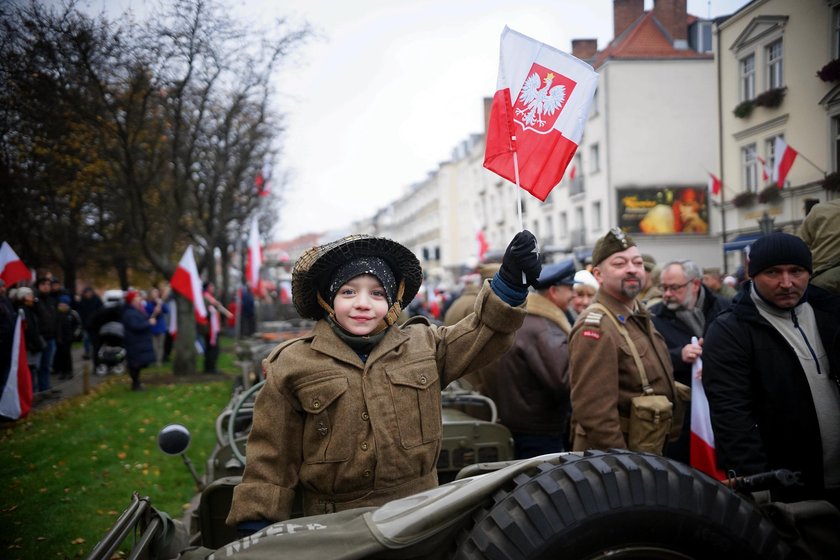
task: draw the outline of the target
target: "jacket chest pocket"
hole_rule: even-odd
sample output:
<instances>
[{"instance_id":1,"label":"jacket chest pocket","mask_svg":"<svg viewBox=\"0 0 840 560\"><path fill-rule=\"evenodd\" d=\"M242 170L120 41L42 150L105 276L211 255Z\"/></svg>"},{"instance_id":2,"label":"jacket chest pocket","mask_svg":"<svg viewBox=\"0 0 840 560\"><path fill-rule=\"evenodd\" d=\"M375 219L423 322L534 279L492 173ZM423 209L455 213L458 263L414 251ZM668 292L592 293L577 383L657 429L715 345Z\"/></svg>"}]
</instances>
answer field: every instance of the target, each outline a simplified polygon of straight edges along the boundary
<instances>
[{"instance_id":1,"label":"jacket chest pocket","mask_svg":"<svg viewBox=\"0 0 840 560\"><path fill-rule=\"evenodd\" d=\"M403 365L386 367L386 373L390 383L390 390L401 441L403 448L409 448L439 440L442 434L441 421L441 402L436 361L430 358Z\"/></svg>"},{"instance_id":2,"label":"jacket chest pocket","mask_svg":"<svg viewBox=\"0 0 840 560\"><path fill-rule=\"evenodd\" d=\"M316 380L302 385L296 391L297 398L306 414L304 425L302 446L303 460L307 463L342 462L349 460L352 441L349 423L341 420L346 403L341 397L347 392L349 385L348 380L343 376Z\"/></svg>"}]
</instances>

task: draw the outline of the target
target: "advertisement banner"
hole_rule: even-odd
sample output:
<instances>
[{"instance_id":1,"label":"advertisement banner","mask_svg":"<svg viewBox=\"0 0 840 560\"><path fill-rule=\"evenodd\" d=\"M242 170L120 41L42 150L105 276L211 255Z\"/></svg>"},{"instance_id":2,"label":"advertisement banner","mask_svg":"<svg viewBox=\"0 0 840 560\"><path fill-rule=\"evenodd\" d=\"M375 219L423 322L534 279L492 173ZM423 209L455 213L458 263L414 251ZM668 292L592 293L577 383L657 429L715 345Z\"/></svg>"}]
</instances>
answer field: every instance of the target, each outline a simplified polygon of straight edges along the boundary
<instances>
[{"instance_id":1,"label":"advertisement banner","mask_svg":"<svg viewBox=\"0 0 840 560\"><path fill-rule=\"evenodd\" d=\"M688 234L708 234L708 200L706 186L698 187L632 188L617 189L618 225L625 231L632 234L661 235Z\"/></svg>"}]
</instances>

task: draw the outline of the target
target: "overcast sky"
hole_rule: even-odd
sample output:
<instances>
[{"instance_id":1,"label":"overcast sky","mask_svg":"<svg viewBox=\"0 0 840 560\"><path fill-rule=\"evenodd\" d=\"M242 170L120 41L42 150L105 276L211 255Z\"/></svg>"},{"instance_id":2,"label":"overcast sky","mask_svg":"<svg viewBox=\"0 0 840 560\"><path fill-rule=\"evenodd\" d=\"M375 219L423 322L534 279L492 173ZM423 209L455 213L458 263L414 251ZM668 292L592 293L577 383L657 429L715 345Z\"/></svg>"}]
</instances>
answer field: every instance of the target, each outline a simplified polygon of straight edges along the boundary
<instances>
[{"instance_id":1,"label":"overcast sky","mask_svg":"<svg viewBox=\"0 0 840 560\"><path fill-rule=\"evenodd\" d=\"M599 50L613 37L612 0L381 0L222 0L233 6L232 13L249 20L285 16L308 21L326 37L306 47L301 54L303 64L284 70L278 77L280 108L289 115L289 127L285 138L283 159L273 164L292 169L292 180L284 194L285 202L273 233L275 240L347 226L350 222L369 216L398 197L408 186L422 180L450 157L452 150L470 135L483 132L483 98L492 96L496 83L500 34L505 25L562 50L570 51L572 38L597 38ZM703 17L731 14L748 0L688 0L688 12ZM145 0L88 0L93 8L107 7L109 13L130 7L140 15L156 3Z\"/></svg>"}]
</instances>

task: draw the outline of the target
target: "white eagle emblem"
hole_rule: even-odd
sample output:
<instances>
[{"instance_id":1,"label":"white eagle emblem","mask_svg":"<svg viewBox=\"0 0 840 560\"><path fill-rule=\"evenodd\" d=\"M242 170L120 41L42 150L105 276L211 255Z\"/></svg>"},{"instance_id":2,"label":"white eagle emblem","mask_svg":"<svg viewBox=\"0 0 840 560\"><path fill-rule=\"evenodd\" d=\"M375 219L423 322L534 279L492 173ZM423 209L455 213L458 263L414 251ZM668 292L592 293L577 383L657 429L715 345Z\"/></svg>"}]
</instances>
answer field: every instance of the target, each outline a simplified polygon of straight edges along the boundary
<instances>
[{"instance_id":1,"label":"white eagle emblem","mask_svg":"<svg viewBox=\"0 0 840 560\"><path fill-rule=\"evenodd\" d=\"M566 97L566 87L563 85L551 86L555 76L551 71L546 75L544 87L540 88L541 81L538 73L534 72L525 82L519 96L518 103L524 104L525 108L516 108L516 116L521 117L525 126L535 126L543 127L546 123L542 115L551 116L562 107Z\"/></svg>"}]
</instances>

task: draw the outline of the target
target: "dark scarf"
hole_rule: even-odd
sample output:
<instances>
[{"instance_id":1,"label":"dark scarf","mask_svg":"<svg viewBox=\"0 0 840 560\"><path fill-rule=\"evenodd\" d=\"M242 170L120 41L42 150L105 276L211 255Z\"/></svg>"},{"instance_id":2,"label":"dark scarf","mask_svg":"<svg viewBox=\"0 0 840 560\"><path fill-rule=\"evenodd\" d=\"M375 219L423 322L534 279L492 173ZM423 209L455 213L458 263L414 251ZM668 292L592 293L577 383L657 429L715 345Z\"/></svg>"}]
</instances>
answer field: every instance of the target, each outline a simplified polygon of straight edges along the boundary
<instances>
[{"instance_id":1,"label":"dark scarf","mask_svg":"<svg viewBox=\"0 0 840 560\"><path fill-rule=\"evenodd\" d=\"M373 349L382 339L388 331L388 328L375 334L368 336L359 336L348 332L343 328L329 316L325 318L335 334L357 354L364 363Z\"/></svg>"}]
</instances>

